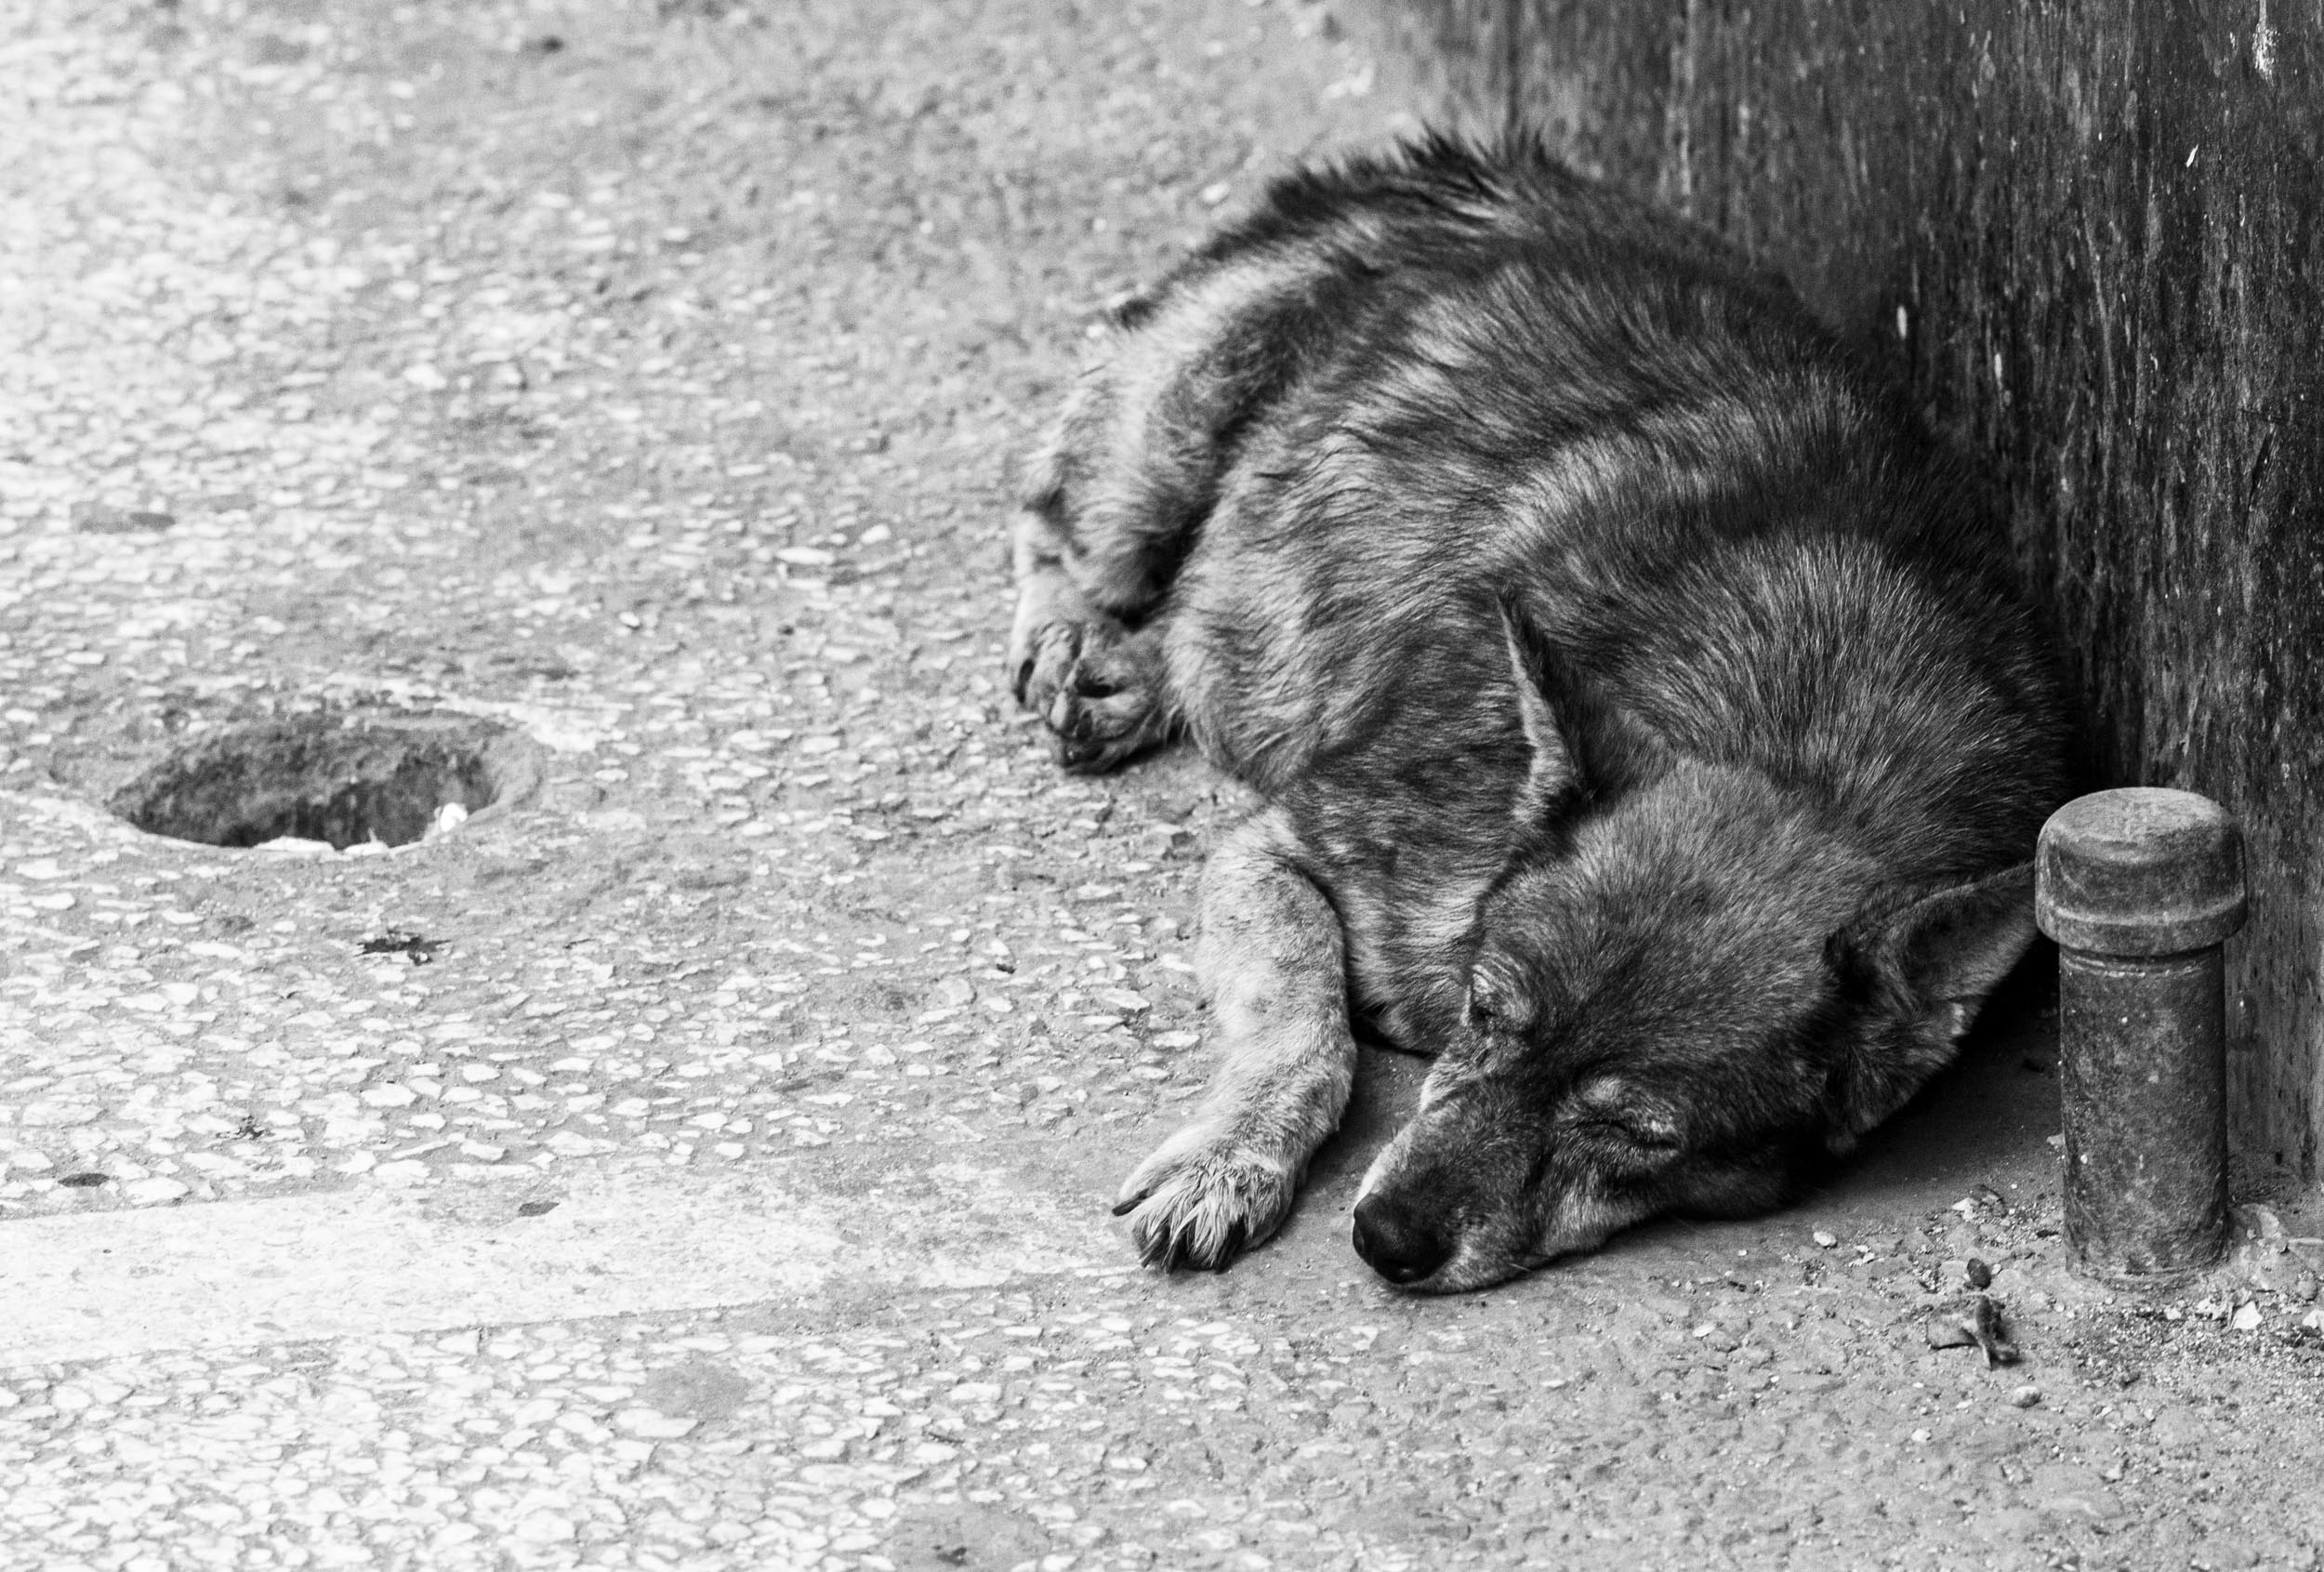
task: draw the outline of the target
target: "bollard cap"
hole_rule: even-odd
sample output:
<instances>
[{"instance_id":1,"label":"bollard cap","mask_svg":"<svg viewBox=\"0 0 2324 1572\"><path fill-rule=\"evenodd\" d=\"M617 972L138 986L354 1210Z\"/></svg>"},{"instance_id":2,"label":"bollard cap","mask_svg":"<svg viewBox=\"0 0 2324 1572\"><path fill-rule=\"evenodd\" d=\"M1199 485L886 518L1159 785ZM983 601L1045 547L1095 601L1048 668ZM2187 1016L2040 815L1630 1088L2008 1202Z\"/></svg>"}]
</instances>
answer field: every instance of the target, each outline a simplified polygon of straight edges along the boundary
<instances>
[{"instance_id":1,"label":"bollard cap","mask_svg":"<svg viewBox=\"0 0 2324 1572\"><path fill-rule=\"evenodd\" d=\"M2067 948L2130 958L2184 954L2215 946L2242 926L2248 906L2240 828L2224 808L2202 796L2177 790L2136 786L2080 797L2054 812L2040 831L2037 858L2036 917L2041 930Z\"/></svg>"}]
</instances>

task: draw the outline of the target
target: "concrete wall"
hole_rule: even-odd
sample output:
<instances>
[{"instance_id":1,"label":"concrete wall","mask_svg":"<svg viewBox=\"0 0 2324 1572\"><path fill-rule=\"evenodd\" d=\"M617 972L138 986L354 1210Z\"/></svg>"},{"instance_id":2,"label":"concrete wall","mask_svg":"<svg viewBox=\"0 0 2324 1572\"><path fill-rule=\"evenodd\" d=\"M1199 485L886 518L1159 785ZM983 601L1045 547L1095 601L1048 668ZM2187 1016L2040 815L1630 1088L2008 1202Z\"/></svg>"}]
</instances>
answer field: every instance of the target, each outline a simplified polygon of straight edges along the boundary
<instances>
[{"instance_id":1,"label":"concrete wall","mask_svg":"<svg viewBox=\"0 0 2324 1572\"><path fill-rule=\"evenodd\" d=\"M1452 106L1486 125L1513 114L1546 126L1576 162L1660 197L1780 263L1830 319L1894 362L1937 422L1992 461L2024 571L2054 609L2089 706L2093 766L2103 784L2176 785L2220 798L2243 818L2250 839L2255 917L2230 954L2231 1104L2240 1155L2316 1177L2324 1116L2324 998L2317 971L2324 878L2312 852L2324 822L2324 314L2317 300L2324 261L2324 0L1375 0L1408 54L1440 74Z\"/></svg>"}]
</instances>

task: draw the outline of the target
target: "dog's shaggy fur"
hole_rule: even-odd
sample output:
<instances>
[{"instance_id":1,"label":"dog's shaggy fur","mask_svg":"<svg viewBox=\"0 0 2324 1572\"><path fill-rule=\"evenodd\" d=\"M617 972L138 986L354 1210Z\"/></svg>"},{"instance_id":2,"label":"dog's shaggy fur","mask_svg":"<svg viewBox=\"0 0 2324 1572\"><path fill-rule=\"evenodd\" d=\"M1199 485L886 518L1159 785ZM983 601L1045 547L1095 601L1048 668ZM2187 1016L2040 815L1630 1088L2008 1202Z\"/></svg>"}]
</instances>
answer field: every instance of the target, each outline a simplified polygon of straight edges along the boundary
<instances>
[{"instance_id":1,"label":"dog's shaggy fur","mask_svg":"<svg viewBox=\"0 0 2324 1572\"><path fill-rule=\"evenodd\" d=\"M1121 1205L1148 1260L1217 1267L1280 1224L1309 1158L1343 1112L1355 1063L1350 1004L1392 1042L1437 1058L1416 1116L1374 1163L1355 1214L1357 1249L1390 1280L1436 1291L1486 1285L1658 1212L1761 1209L1899 1106L1947 1060L1981 998L2031 941L2029 853L2041 819L2066 794L2061 701L2047 653L1964 475L1898 401L1772 279L1709 234L1570 173L1527 141L1486 151L1445 139L1289 178L1119 316L1037 463L1015 538L1019 602L1010 661L1018 694L1049 722L1066 767L1100 771L1181 732L1269 803L1215 851L1206 875L1200 958L1224 1061L1201 1112L1129 1178Z\"/></svg>"}]
</instances>

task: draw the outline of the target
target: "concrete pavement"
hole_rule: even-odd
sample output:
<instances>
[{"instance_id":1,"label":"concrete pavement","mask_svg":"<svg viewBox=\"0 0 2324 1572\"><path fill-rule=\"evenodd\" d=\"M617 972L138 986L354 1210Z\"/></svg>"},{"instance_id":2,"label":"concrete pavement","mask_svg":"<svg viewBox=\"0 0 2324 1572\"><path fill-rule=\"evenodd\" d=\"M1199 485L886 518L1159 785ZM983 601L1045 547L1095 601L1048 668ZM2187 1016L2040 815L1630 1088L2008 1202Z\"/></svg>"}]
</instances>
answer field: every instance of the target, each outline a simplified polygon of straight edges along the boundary
<instances>
[{"instance_id":1,"label":"concrete pavement","mask_svg":"<svg viewBox=\"0 0 2324 1572\"><path fill-rule=\"evenodd\" d=\"M31 2L0 29L0 1566L491 1567L2314 1566L2319 1554L2313 1197L2279 1195L2262 1269L2153 1307L2109 1301L2066 1272L2056 1234L2053 1076L2039 984L2019 988L1955 1076L1830 1191L1769 1220L1659 1226L1487 1296L1414 1301L1373 1282L1345 1243L1354 1178L1419 1077L1383 1055L1288 1231L1226 1275L1163 1277L1137 1270L1104 1205L1204 1077L1203 1017L1185 960L1200 850L1243 803L1178 755L1097 783L1060 778L999 688L1006 484L1096 310L1294 154L1409 125L1409 92L1325 6L1235 0L412 5ZM181 752L266 731L271 769L317 739L413 717L525 751L522 770L422 761L363 788L442 827L403 846L314 844L315 814L262 848L144 834L107 811L120 787ZM1974 1257L1988 1266L2027 1357L2003 1371L1923 1335Z\"/></svg>"}]
</instances>

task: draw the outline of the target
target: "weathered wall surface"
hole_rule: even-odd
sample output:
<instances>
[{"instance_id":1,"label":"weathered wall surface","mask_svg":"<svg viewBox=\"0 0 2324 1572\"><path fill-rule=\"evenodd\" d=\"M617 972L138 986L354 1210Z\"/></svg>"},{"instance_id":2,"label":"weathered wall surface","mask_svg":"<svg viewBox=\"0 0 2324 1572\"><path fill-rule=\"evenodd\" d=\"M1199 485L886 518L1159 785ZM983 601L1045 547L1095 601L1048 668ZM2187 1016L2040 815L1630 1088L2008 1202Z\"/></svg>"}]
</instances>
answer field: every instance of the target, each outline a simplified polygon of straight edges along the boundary
<instances>
[{"instance_id":1,"label":"weathered wall surface","mask_svg":"<svg viewBox=\"0 0 2324 1572\"><path fill-rule=\"evenodd\" d=\"M2324 884L2309 852L2324 816L2314 764L2324 750L2324 539L2317 510L2324 482L2324 3L2311 0L1380 0L1401 37L1443 73L1454 105L1488 125L1512 113L1546 126L1577 162L1661 197L1783 265L1829 318L1893 361L1937 421L1992 460L2025 573L2053 607L2090 707L2092 760L2104 784L2177 785L2222 799L2246 824L2256 899L2251 925L2231 950L2232 1109L2242 1154L2316 1176L2324 1111L2324 997L2317 971Z\"/></svg>"}]
</instances>

